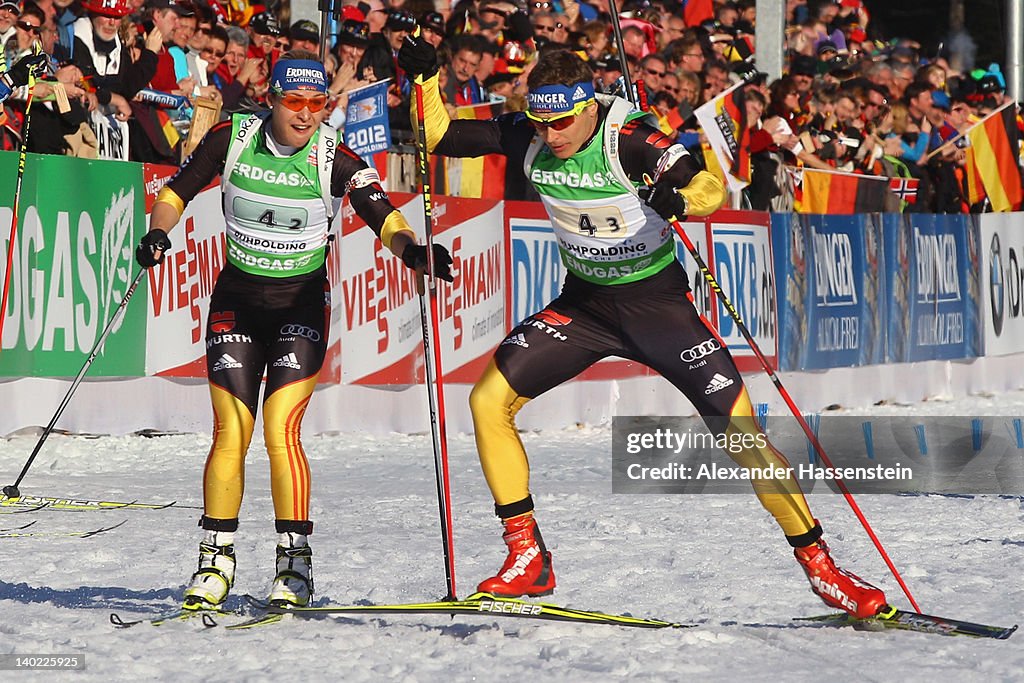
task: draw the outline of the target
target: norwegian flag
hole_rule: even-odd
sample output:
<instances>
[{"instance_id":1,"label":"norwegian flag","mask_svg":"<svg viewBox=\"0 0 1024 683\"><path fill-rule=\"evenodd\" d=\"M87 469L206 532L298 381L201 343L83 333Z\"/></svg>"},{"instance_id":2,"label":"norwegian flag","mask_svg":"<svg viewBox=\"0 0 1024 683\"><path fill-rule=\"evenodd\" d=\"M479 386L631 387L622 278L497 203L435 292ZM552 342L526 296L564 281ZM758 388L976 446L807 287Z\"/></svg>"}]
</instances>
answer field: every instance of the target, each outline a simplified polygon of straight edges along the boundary
<instances>
[{"instance_id":1,"label":"norwegian flag","mask_svg":"<svg viewBox=\"0 0 1024 683\"><path fill-rule=\"evenodd\" d=\"M890 179L889 189L901 199L909 204L915 204L917 199L917 195L919 183L919 179L895 177Z\"/></svg>"}]
</instances>

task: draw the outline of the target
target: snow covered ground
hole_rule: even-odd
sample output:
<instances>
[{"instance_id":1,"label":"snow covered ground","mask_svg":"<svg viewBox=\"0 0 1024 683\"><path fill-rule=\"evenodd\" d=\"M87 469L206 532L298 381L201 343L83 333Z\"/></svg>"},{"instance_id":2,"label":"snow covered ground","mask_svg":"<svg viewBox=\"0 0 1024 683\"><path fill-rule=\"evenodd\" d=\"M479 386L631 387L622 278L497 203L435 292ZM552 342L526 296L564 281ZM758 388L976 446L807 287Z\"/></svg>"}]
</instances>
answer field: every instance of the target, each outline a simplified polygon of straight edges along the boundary
<instances>
[{"instance_id":1,"label":"snow covered ground","mask_svg":"<svg viewBox=\"0 0 1024 683\"><path fill-rule=\"evenodd\" d=\"M85 671L18 673L16 680L203 680L482 681L533 678L573 681L652 680L749 681L1011 681L1024 677L1024 633L1001 642L898 632L867 633L796 625L791 617L827 612L810 590L783 537L752 495L611 495L610 428L578 427L522 435L532 462L539 521L554 558L559 587L551 601L574 606L698 623L697 629L659 631L550 623L492 617L402 616L295 620L239 633L187 623L114 629L107 618L115 610L126 618L173 608L196 561L199 510L64 512L51 510L0 516L0 530L36 521L32 531L83 530L127 521L114 531L91 538L0 538L0 654L78 655L85 657ZM379 437L343 435L306 437L313 472L314 568L318 602L414 602L441 597L444 585L429 435ZM859 503L925 612L1006 626L1024 621L1024 506L1020 497L860 496ZM25 494L201 505L200 476L210 437L204 434L158 437L51 437L21 488ZM500 564L504 548L470 435L451 437L457 584L462 596ZM246 496L237 541L238 575L232 607L246 594L265 595L273 572L274 537L266 460L258 438L250 451ZM882 585L897 606L909 605L841 496L815 495L810 501L841 564ZM877 414L1024 414L1024 392L869 410ZM0 484L13 482L37 437L19 436L0 442Z\"/></svg>"}]
</instances>

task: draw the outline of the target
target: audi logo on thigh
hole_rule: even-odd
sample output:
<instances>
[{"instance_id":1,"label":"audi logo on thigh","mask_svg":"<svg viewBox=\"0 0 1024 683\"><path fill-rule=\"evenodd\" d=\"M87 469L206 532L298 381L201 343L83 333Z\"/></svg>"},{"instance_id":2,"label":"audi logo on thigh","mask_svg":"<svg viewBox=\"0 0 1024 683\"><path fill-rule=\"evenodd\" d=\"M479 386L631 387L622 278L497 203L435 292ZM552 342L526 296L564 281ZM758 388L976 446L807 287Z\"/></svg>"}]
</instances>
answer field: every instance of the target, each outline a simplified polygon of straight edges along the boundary
<instances>
[{"instance_id":1,"label":"audi logo on thigh","mask_svg":"<svg viewBox=\"0 0 1024 683\"><path fill-rule=\"evenodd\" d=\"M280 334L282 337L289 336L303 337L313 342L317 342L321 339L321 335L317 330L303 325L293 324L287 324L281 327Z\"/></svg>"},{"instance_id":2,"label":"audi logo on thigh","mask_svg":"<svg viewBox=\"0 0 1024 683\"><path fill-rule=\"evenodd\" d=\"M721 348L720 344L713 338L682 351L680 355L681 360L688 363L694 362L708 356Z\"/></svg>"}]
</instances>

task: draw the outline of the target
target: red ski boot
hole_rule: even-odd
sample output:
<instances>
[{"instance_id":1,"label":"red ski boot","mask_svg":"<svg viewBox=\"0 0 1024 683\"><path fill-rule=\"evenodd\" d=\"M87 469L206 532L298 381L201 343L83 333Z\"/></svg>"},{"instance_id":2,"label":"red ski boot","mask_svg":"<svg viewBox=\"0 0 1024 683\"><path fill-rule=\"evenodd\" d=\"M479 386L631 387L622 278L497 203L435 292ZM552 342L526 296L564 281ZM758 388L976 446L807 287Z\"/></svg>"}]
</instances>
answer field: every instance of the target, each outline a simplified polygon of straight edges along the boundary
<instances>
[{"instance_id":1,"label":"red ski boot","mask_svg":"<svg viewBox=\"0 0 1024 683\"><path fill-rule=\"evenodd\" d=\"M837 567L830 555L828 546L824 540L820 539L812 545L795 549L794 554L804 570L812 586L812 591L828 605L845 611L857 618L867 618L875 616L887 603L883 591L864 581L854 574Z\"/></svg>"},{"instance_id":2,"label":"red ski boot","mask_svg":"<svg viewBox=\"0 0 1024 683\"><path fill-rule=\"evenodd\" d=\"M556 584L552 568L551 553L547 551L540 533L532 514L528 513L504 520L505 531L503 538L508 547L509 554L497 575L484 580L478 585L478 591L502 597L539 596L552 594Z\"/></svg>"}]
</instances>

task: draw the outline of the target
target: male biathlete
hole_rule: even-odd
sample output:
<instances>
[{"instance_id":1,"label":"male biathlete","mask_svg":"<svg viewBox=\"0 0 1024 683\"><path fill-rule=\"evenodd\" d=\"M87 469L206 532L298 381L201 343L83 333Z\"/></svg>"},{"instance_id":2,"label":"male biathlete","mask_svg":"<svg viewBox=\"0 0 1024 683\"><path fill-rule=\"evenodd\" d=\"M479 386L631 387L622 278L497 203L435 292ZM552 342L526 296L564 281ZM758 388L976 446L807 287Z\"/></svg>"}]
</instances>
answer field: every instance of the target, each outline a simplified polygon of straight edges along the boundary
<instances>
[{"instance_id":1,"label":"male biathlete","mask_svg":"<svg viewBox=\"0 0 1024 683\"><path fill-rule=\"evenodd\" d=\"M602 358L613 355L644 363L665 377L691 401L713 433L762 437L743 441L764 445L729 454L739 465L750 468L790 466L759 432L744 383L723 341L703 321L693 305L686 274L675 256L672 219L712 214L726 199L722 183L700 167L681 145L675 144L623 99L595 94L591 67L568 49L544 54L528 77L528 108L525 114L508 114L491 121L448 120L439 92L435 49L421 39L408 38L399 55L399 65L422 84L428 149L436 154L460 157L499 153L521 167L541 197L551 221L567 273L560 296L509 332L471 393L470 401L481 465L502 523L509 555L497 573L479 584L478 590L506 597L547 595L556 587L552 562L534 518L527 457L516 430L515 415L531 399L572 378ZM883 591L836 567L817 523L795 479L752 480L756 495L781 528L817 594L829 605L862 617L874 615L886 603Z\"/></svg>"},{"instance_id":2,"label":"male biathlete","mask_svg":"<svg viewBox=\"0 0 1024 683\"><path fill-rule=\"evenodd\" d=\"M238 115L214 127L157 196L148 231L136 251L140 265L152 268L170 247L167 232L178 222L186 204L220 173L228 257L212 293L206 331L206 363L215 421L212 445L203 474L204 512L200 523L206 534L200 544L199 565L183 595L187 609L211 609L224 602L235 578L234 540L243 493L245 456L254 430L261 380L267 373L263 404L264 434L269 458L277 534L276 574L268 599L276 604L307 605L312 593L309 504L311 475L300 439L301 420L316 384L327 346L330 299L325 265L331 221L347 191L354 210L404 264L422 272L426 266L426 247L416 245L414 232L380 187L378 174L339 140L338 132L322 124L328 83L324 67L313 53L296 50L281 57L271 75L271 112ZM442 246L434 245L437 276L449 279L451 258Z\"/></svg>"}]
</instances>

